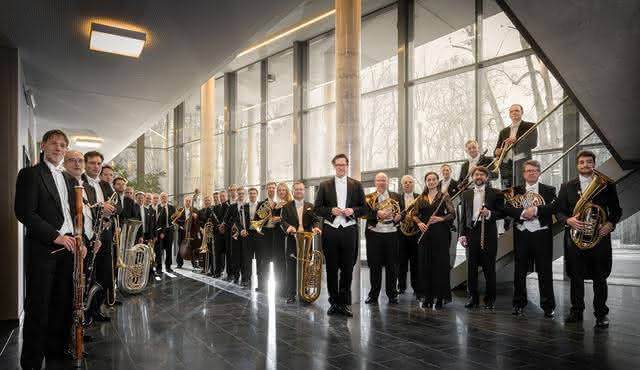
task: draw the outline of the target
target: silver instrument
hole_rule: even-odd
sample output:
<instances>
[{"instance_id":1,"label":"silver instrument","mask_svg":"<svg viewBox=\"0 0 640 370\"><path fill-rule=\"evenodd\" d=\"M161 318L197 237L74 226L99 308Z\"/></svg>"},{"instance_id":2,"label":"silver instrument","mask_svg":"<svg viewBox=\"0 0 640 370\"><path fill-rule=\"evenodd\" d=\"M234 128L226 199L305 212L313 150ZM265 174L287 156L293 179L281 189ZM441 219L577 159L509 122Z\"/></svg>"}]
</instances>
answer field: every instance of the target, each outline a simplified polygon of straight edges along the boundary
<instances>
[{"instance_id":1,"label":"silver instrument","mask_svg":"<svg viewBox=\"0 0 640 370\"><path fill-rule=\"evenodd\" d=\"M142 221L129 219L122 227L120 238L120 256L122 256L122 266L118 270L118 285L121 290L127 293L132 294L140 293L147 286L152 253L151 248L145 244L135 244L138 230L142 225Z\"/></svg>"}]
</instances>

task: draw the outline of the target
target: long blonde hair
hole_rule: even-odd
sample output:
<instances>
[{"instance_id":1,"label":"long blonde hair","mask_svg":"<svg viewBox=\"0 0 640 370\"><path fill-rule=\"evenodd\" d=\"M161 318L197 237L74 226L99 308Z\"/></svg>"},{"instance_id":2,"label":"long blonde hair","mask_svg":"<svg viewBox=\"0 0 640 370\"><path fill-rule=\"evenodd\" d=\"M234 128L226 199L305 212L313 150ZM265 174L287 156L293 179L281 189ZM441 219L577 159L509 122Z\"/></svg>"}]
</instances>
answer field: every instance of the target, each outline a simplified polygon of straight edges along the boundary
<instances>
[{"instance_id":1,"label":"long blonde hair","mask_svg":"<svg viewBox=\"0 0 640 370\"><path fill-rule=\"evenodd\" d=\"M278 196L279 200L283 200L287 202L292 200L293 198L289 189L288 185L285 183L280 183L277 185L276 194ZM279 191L281 187L283 187L285 188L287 192L286 199L280 199L278 195Z\"/></svg>"}]
</instances>

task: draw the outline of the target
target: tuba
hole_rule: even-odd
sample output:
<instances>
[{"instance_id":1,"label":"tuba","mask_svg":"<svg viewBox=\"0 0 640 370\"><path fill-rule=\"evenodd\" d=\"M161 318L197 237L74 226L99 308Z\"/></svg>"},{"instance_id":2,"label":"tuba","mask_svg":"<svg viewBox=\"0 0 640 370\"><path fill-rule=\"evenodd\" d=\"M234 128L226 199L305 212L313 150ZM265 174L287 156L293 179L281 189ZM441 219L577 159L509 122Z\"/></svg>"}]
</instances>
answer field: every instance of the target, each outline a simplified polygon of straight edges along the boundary
<instances>
[{"instance_id":1,"label":"tuba","mask_svg":"<svg viewBox=\"0 0 640 370\"><path fill-rule=\"evenodd\" d=\"M255 229L257 233L262 235L261 231L263 226L268 222L272 215L272 206L270 200L264 200L260 205L256 211L256 214L259 219L250 221L251 227Z\"/></svg>"},{"instance_id":2,"label":"tuba","mask_svg":"<svg viewBox=\"0 0 640 370\"><path fill-rule=\"evenodd\" d=\"M120 256L122 256L122 267L118 269L118 285L122 291L131 294L140 293L147 285L151 260L151 250L147 244L135 244L138 230L142 226L142 221L130 219L122 227L120 238Z\"/></svg>"},{"instance_id":3,"label":"tuba","mask_svg":"<svg viewBox=\"0 0 640 370\"><path fill-rule=\"evenodd\" d=\"M570 229L570 235L572 240L577 247L584 250L593 248L599 243L602 238L599 234L599 228L607 222L607 215L605 209L591 201L608 185L613 183L612 180L600 172L594 169L593 171L594 175L592 180L588 187L580 196L573 210L573 216L585 224L584 230L580 230Z\"/></svg>"},{"instance_id":4,"label":"tuba","mask_svg":"<svg viewBox=\"0 0 640 370\"><path fill-rule=\"evenodd\" d=\"M295 235L297 255L297 289L300 299L307 303L312 303L319 297L321 289L323 256L320 250L314 250L315 235L311 232L296 232Z\"/></svg>"}]
</instances>

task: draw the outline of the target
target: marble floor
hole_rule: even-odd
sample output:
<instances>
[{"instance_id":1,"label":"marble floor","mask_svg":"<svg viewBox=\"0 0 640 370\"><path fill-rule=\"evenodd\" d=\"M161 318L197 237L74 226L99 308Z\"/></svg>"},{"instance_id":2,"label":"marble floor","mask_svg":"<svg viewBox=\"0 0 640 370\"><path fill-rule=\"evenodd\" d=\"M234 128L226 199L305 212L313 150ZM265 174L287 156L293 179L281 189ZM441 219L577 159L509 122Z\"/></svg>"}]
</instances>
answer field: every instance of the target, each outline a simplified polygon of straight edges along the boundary
<instances>
[{"instance_id":1,"label":"marble floor","mask_svg":"<svg viewBox=\"0 0 640 370\"><path fill-rule=\"evenodd\" d=\"M444 368L457 369L554 369L636 369L640 367L640 287L610 286L609 299L611 325L607 330L595 329L593 315L586 311L583 325L565 325L562 320L569 308L567 282L554 282L558 306L555 320L544 319L539 308L530 303L523 318L511 316L510 285L500 286L496 311L468 310L463 307L466 300L464 291L454 291L454 300L441 311L425 310L416 305L410 292L401 296L399 306L388 306L386 297L381 296L379 306L353 305L354 318L326 316L327 302L325 294L313 305L288 305L273 294L261 294L240 288L227 282L196 274L189 269L179 269L154 280L144 294L120 297L123 304L111 312L112 322L95 325L86 331L95 338L85 346L89 355L85 363L86 369L350 369L374 369L383 368L406 369ZM21 343L20 330L3 324L0 328L0 369L17 369ZM536 279L527 279L532 301L537 302ZM368 270L362 268L363 293L367 290ZM49 368L68 368L68 364L57 363ZM587 287L587 301L591 299L591 288Z\"/></svg>"}]
</instances>

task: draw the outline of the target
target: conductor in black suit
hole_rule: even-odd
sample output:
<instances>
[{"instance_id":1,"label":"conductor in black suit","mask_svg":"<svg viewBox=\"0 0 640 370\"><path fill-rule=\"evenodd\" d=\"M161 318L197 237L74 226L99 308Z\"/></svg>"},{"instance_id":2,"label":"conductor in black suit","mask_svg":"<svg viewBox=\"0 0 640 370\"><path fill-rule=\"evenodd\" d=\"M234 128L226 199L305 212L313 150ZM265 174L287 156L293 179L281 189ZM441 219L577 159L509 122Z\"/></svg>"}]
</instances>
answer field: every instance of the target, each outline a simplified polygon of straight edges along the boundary
<instances>
[{"instance_id":1,"label":"conductor in black suit","mask_svg":"<svg viewBox=\"0 0 640 370\"><path fill-rule=\"evenodd\" d=\"M555 301L553 287L552 265L553 247L553 236L551 228L553 223L553 215L557 204L556 191L554 187L540 183L539 178L541 173L540 162L528 159L524 164L524 171L525 184L514 188L514 195L537 194L543 198L544 204L536 205L519 203L515 204L505 198L505 213L515 220L515 238L514 246L515 262L513 308L513 315L521 315L527 303L526 278L528 272L534 270L529 267L535 262L535 270L538 276L538 284L540 300L540 304L546 318L554 317Z\"/></svg>"},{"instance_id":2,"label":"conductor in black suit","mask_svg":"<svg viewBox=\"0 0 640 370\"><path fill-rule=\"evenodd\" d=\"M347 171L349 160L345 154L338 154L331 160L335 170L335 177L320 184L315 200L315 214L324 218L323 239L323 246L326 262L327 284L331 306L328 311L329 315L340 313L348 317L354 316L348 306L351 302L351 285L353 268L357 258L358 238L357 219L365 213L367 208L364 202L364 191L360 182L347 176Z\"/></svg>"},{"instance_id":3,"label":"conductor in black suit","mask_svg":"<svg viewBox=\"0 0 640 370\"><path fill-rule=\"evenodd\" d=\"M281 220L281 225L284 230L288 234L285 253L285 267L286 271L285 276L286 285L285 290L285 294L288 304L296 303L297 294L296 290L297 282L297 260L293 257L302 258L304 256L297 256L295 232L312 232L316 234L320 233L320 219L315 215L312 203L304 201L305 193L305 187L303 182L296 182L293 186L293 200L289 201L282 207Z\"/></svg>"},{"instance_id":4,"label":"conductor in black suit","mask_svg":"<svg viewBox=\"0 0 640 370\"><path fill-rule=\"evenodd\" d=\"M72 282L73 264L72 252L75 247L73 218L75 211L73 187L79 183L72 177L63 175L61 164L68 147L68 138L61 130L51 130L44 134L40 147L44 153L43 160L38 165L23 169L19 172L16 183L16 193L14 210L17 218L27 229L26 238L27 280L21 361L22 368L41 368L43 358L49 360L63 358L66 344L71 340L73 281ZM52 254L51 252L63 246L66 250ZM86 256L86 248L82 251Z\"/></svg>"},{"instance_id":5,"label":"conductor in black suit","mask_svg":"<svg viewBox=\"0 0 640 370\"><path fill-rule=\"evenodd\" d=\"M570 235L570 230L583 230L586 224L573 215L574 209L582 193L584 193L595 175L594 170L596 157L594 153L589 151L582 151L577 156L576 162L579 176L561 186L558 198L558 210L557 215L558 221L565 225L565 256L566 270L570 280L571 310L565 321L570 324L583 321L584 301L584 279L592 279L594 292L593 305L597 328L606 328L609 324L608 316L609 309L606 304L608 292L607 279L611 271L612 259L611 233L622 216L622 210L620 206L615 184L609 183L590 201L603 208L607 219L596 231L602 239L590 249L579 249L573 241Z\"/></svg>"},{"instance_id":6,"label":"conductor in black suit","mask_svg":"<svg viewBox=\"0 0 640 370\"><path fill-rule=\"evenodd\" d=\"M500 170L503 188L511 187L514 183L519 186L523 184L522 170L524 162L532 158L532 151L537 145L537 130L534 130L518 142L505 156L500 166ZM512 123L500 131L498 139L494 153L497 159L508 145L512 145L525 134L535 124L531 122L522 121L523 109L522 105L518 104L512 104L509 110L509 113Z\"/></svg>"}]
</instances>

